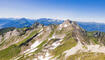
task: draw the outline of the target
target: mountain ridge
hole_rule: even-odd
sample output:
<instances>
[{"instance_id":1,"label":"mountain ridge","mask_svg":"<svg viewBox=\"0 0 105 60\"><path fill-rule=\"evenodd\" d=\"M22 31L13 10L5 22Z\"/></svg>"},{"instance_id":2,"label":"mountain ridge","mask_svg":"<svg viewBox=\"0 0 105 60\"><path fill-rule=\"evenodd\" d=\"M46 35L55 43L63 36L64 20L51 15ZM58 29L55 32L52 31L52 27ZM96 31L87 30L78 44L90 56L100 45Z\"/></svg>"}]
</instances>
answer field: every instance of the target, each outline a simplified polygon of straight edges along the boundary
<instances>
[{"instance_id":1,"label":"mountain ridge","mask_svg":"<svg viewBox=\"0 0 105 60\"><path fill-rule=\"evenodd\" d=\"M42 24L36 23L34 23L31 27L19 28L15 28L15 29L11 31L11 30L2 35L0 35L1 39L0 40L1 43L0 44L1 49L0 52L0 59L3 60L73 60L78 59L83 60L81 59L87 60L89 59L94 60L98 59L104 60L105 52L104 53L105 49L105 33L101 32L88 32L86 31L82 28L75 22L70 20L65 20L62 24L56 25L52 25L46 26ZM92 56L90 57L83 57L85 56Z\"/></svg>"}]
</instances>

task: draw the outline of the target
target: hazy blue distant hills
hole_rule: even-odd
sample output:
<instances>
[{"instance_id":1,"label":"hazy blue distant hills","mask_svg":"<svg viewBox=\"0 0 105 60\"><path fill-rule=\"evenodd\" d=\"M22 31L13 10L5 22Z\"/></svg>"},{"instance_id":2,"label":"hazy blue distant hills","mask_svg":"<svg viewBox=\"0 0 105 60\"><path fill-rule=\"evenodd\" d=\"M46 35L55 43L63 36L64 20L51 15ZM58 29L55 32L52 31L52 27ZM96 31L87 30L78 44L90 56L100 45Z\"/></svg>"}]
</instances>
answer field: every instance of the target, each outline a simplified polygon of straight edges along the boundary
<instances>
[{"instance_id":1,"label":"hazy blue distant hills","mask_svg":"<svg viewBox=\"0 0 105 60\"><path fill-rule=\"evenodd\" d=\"M38 19L34 22L40 22L38 23L43 24L47 26L47 25L56 24L60 24L64 22L63 20L50 19L42 18L40 19Z\"/></svg>"},{"instance_id":2,"label":"hazy blue distant hills","mask_svg":"<svg viewBox=\"0 0 105 60\"><path fill-rule=\"evenodd\" d=\"M1 28L12 27L20 28L24 27L28 27L32 25L33 23L38 22L47 26L47 25L54 24L60 24L64 21L62 20L56 20L43 18L34 20L32 19L20 18L22 19L14 19L10 18L12 19L8 18L10 19L2 18L0 20L0 26Z\"/></svg>"},{"instance_id":3,"label":"hazy blue distant hills","mask_svg":"<svg viewBox=\"0 0 105 60\"><path fill-rule=\"evenodd\" d=\"M98 31L105 32L105 24L104 23L100 23L90 22L78 22L78 25L81 25L79 26L83 28L87 31Z\"/></svg>"},{"instance_id":4,"label":"hazy blue distant hills","mask_svg":"<svg viewBox=\"0 0 105 60\"><path fill-rule=\"evenodd\" d=\"M37 20L23 18L19 19L7 18L9 19L5 18L0 18L0 28L13 27L19 28L28 27L35 23L36 22L40 22L38 23L43 24L47 26L47 25L54 24L60 24L64 22L63 20L50 19L46 18L36 19ZM78 25L81 25L79 26L88 31L98 31L105 32L105 24L103 23L87 22L78 22L77 21Z\"/></svg>"},{"instance_id":5,"label":"hazy blue distant hills","mask_svg":"<svg viewBox=\"0 0 105 60\"><path fill-rule=\"evenodd\" d=\"M13 27L20 28L27 27L31 26L34 22L33 20L23 18L19 19L11 19L13 18L9 19L3 18L1 19L0 20L0 27L2 28Z\"/></svg>"}]
</instances>

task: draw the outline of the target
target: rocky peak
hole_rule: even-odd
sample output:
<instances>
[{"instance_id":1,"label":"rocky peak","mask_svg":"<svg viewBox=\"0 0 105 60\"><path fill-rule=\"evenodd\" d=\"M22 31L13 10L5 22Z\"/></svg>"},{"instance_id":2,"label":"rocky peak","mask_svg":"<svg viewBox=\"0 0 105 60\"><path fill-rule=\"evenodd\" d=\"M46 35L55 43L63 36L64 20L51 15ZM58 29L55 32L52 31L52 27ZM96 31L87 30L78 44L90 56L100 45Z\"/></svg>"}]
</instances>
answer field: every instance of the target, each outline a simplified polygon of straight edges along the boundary
<instances>
[{"instance_id":1,"label":"rocky peak","mask_svg":"<svg viewBox=\"0 0 105 60\"><path fill-rule=\"evenodd\" d=\"M36 22L30 27L34 28L43 27L43 24L37 23L39 22Z\"/></svg>"},{"instance_id":2,"label":"rocky peak","mask_svg":"<svg viewBox=\"0 0 105 60\"><path fill-rule=\"evenodd\" d=\"M66 28L67 29L72 30L73 26L73 21L72 21L68 19L66 20L61 24L60 24L58 28L60 29L58 30L62 30L62 28Z\"/></svg>"},{"instance_id":3,"label":"rocky peak","mask_svg":"<svg viewBox=\"0 0 105 60\"><path fill-rule=\"evenodd\" d=\"M10 31L4 34L4 38L7 39L13 36L18 36L20 34L17 30L17 29L12 30L14 31Z\"/></svg>"},{"instance_id":4,"label":"rocky peak","mask_svg":"<svg viewBox=\"0 0 105 60\"><path fill-rule=\"evenodd\" d=\"M93 33L94 38L95 37L98 37L103 36L103 33L101 32L97 32Z\"/></svg>"},{"instance_id":5,"label":"rocky peak","mask_svg":"<svg viewBox=\"0 0 105 60\"><path fill-rule=\"evenodd\" d=\"M68 19L64 21L64 24L68 24L72 23L72 21Z\"/></svg>"},{"instance_id":6,"label":"rocky peak","mask_svg":"<svg viewBox=\"0 0 105 60\"><path fill-rule=\"evenodd\" d=\"M66 27L72 24L72 23L73 22L68 19L66 20L61 24L65 27Z\"/></svg>"}]
</instances>

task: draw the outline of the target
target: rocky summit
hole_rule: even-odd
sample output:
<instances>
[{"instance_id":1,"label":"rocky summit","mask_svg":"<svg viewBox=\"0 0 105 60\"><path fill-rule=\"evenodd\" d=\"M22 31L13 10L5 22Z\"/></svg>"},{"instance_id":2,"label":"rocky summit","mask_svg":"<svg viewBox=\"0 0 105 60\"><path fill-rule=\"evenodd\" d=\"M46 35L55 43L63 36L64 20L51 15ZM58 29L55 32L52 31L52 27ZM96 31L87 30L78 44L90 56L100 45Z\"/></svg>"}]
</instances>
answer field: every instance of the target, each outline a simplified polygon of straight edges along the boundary
<instances>
[{"instance_id":1,"label":"rocky summit","mask_svg":"<svg viewBox=\"0 0 105 60\"><path fill-rule=\"evenodd\" d=\"M90 32L85 31L85 30L78 25L75 21L70 21L69 19L67 20L66 20L61 24L45 26L42 24L38 23L34 23L31 27L17 28L10 28L0 29L0 60L105 60L105 33L96 31Z\"/></svg>"}]
</instances>

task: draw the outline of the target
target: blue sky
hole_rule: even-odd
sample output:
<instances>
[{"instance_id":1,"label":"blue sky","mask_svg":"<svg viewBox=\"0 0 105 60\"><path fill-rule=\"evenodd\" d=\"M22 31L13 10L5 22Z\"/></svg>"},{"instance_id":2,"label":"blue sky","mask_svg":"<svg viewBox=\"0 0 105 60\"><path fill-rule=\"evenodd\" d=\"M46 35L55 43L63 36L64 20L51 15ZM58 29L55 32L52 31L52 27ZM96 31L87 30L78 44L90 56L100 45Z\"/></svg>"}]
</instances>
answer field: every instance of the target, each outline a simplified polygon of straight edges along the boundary
<instances>
[{"instance_id":1,"label":"blue sky","mask_svg":"<svg viewBox=\"0 0 105 60\"><path fill-rule=\"evenodd\" d=\"M97 22L105 22L105 0L0 0L0 17L6 18L5 17L9 18L13 17L17 18L16 17L18 18L19 17L36 18L48 18L63 19L68 19L80 21L86 21L90 22L88 21Z\"/></svg>"}]
</instances>

